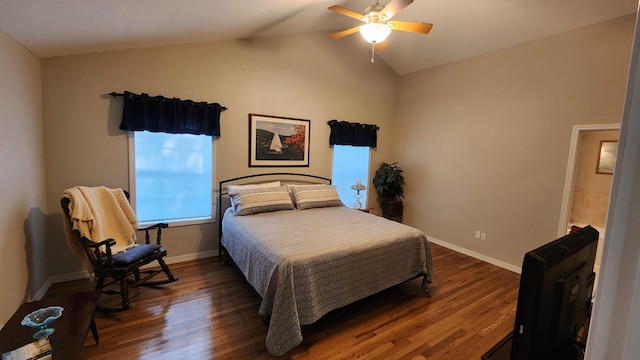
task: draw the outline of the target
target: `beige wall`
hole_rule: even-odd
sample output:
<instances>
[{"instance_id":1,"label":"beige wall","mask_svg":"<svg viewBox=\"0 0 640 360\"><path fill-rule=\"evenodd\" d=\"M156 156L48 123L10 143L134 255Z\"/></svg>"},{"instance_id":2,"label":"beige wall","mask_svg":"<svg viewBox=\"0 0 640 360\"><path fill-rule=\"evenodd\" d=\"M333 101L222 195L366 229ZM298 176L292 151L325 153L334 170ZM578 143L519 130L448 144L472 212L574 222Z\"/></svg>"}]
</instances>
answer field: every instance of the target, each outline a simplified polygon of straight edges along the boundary
<instances>
[{"instance_id":1,"label":"beige wall","mask_svg":"<svg viewBox=\"0 0 640 360\"><path fill-rule=\"evenodd\" d=\"M218 102L231 108L222 115L222 138L217 141L216 172L219 179L272 169L247 169L247 113L252 112L312 119L310 169L280 169L330 175L331 162L326 121L333 118L379 124L379 147L372 155L372 173L381 161L401 161L407 176L405 222L420 228L431 237L519 267L523 252L554 238L558 218L572 124L611 123L620 120L634 18L625 17L564 34L412 74L400 78L381 62L368 63L368 49L355 38L337 42L326 41L325 33L91 54L39 60L0 32L2 141L2 167L7 171L0 181L3 201L0 270L7 275L0 280L0 326L21 302L34 296L52 276L67 276L81 269L66 248L60 224L59 195L63 189L77 184L128 187L127 135L117 129L122 102L105 94L124 90ZM215 225L170 228L164 238L171 257L183 259L217 249ZM486 242L473 239L475 229L488 233Z\"/></svg>"},{"instance_id":2,"label":"beige wall","mask_svg":"<svg viewBox=\"0 0 640 360\"><path fill-rule=\"evenodd\" d=\"M1 206L0 211L0 278L0 328L9 319L19 304L34 297L48 277L46 266L51 249L44 231L47 211L45 200L43 135L41 95L40 63L37 58L2 32L0 33L0 112L2 127L0 134L0 165L2 172L0 179Z\"/></svg>"},{"instance_id":3,"label":"beige wall","mask_svg":"<svg viewBox=\"0 0 640 360\"><path fill-rule=\"evenodd\" d=\"M324 32L299 35L165 47L42 59L47 185L47 202L52 214L60 219L59 197L63 189L77 185L100 185L128 188L127 133L118 130L122 107L122 98L113 98L105 94L125 90L202 101L217 102L229 108L221 117L222 137L215 142L216 150L215 168L217 180L254 173L278 171L306 172L324 176L331 176L331 151L328 144L329 128L326 122L331 119L372 123L380 125L378 148L372 155L372 164L389 159L397 79L397 75L381 61L370 64L367 49L358 38L329 41ZM310 168L248 168L248 113L255 113L311 119ZM184 260L206 252L217 252L217 224L169 228L162 236L170 257ZM80 268L66 248L61 226L48 228L51 239L59 248L55 255L58 260L51 275L72 273Z\"/></svg>"},{"instance_id":4,"label":"beige wall","mask_svg":"<svg viewBox=\"0 0 640 360\"><path fill-rule=\"evenodd\" d=\"M394 142L395 159L404 166L406 178L405 222L422 230L430 237L515 267L520 267L523 253L556 238L572 125L577 124L616 123L621 119L634 25L634 16L627 16L555 36L407 75L400 78ZM474 239L474 230L485 232L488 238L484 241Z\"/></svg>"},{"instance_id":5,"label":"beige wall","mask_svg":"<svg viewBox=\"0 0 640 360\"><path fill-rule=\"evenodd\" d=\"M601 141L608 141L612 140L617 141L619 136L619 131L583 131L581 137L571 207L569 220L571 223L588 224L599 227L605 227L612 178L612 174L597 174L596 170Z\"/></svg>"}]
</instances>

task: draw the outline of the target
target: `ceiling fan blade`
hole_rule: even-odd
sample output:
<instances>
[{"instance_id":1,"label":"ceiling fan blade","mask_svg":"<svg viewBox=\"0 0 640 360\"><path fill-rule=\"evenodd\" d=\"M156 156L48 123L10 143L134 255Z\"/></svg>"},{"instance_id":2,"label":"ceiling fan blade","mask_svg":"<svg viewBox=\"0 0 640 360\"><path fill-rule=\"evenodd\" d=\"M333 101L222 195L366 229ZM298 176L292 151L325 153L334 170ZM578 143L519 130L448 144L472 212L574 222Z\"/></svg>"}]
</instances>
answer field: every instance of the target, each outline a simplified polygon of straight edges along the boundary
<instances>
[{"instance_id":1,"label":"ceiling fan blade","mask_svg":"<svg viewBox=\"0 0 640 360\"><path fill-rule=\"evenodd\" d=\"M339 5L333 5L328 8L328 9L341 14L344 15L363 21L364 17L362 14L356 12L343 7Z\"/></svg>"},{"instance_id":2,"label":"ceiling fan blade","mask_svg":"<svg viewBox=\"0 0 640 360\"><path fill-rule=\"evenodd\" d=\"M392 21L387 21L387 25L393 30L403 31L408 32L424 34L428 34L431 30L434 24L424 23L419 23L400 21Z\"/></svg>"},{"instance_id":3,"label":"ceiling fan blade","mask_svg":"<svg viewBox=\"0 0 640 360\"><path fill-rule=\"evenodd\" d=\"M414 1L412 0L391 0L380 12L385 18L385 20L389 20L403 9L409 5Z\"/></svg>"},{"instance_id":4,"label":"ceiling fan blade","mask_svg":"<svg viewBox=\"0 0 640 360\"><path fill-rule=\"evenodd\" d=\"M388 46L388 42L386 39L380 43L375 44L374 47L376 51L378 51L386 49Z\"/></svg>"},{"instance_id":5,"label":"ceiling fan blade","mask_svg":"<svg viewBox=\"0 0 640 360\"><path fill-rule=\"evenodd\" d=\"M329 38L332 39L337 39L350 35L359 31L360 26L358 26L345 30L329 35Z\"/></svg>"}]
</instances>

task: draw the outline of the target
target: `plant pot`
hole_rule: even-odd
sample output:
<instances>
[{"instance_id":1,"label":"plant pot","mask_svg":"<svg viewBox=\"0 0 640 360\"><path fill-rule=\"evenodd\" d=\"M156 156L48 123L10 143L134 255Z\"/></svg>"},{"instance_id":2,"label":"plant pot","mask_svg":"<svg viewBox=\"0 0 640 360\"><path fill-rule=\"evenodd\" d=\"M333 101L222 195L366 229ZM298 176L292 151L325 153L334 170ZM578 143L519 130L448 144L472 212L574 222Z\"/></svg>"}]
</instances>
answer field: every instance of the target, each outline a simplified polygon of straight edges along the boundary
<instances>
[{"instance_id":1,"label":"plant pot","mask_svg":"<svg viewBox=\"0 0 640 360\"><path fill-rule=\"evenodd\" d=\"M380 203L381 209L384 217L393 220L398 221L402 221L403 211L403 204L402 200L381 200Z\"/></svg>"}]
</instances>

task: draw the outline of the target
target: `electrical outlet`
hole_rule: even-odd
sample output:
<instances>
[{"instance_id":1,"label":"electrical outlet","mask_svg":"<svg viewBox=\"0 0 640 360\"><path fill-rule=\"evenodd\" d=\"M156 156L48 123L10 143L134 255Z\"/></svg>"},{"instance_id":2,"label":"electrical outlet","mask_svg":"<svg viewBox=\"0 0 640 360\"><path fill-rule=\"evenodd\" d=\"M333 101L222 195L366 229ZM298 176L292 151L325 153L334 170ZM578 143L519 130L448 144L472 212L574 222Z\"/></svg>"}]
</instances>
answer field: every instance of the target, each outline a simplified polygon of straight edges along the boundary
<instances>
[{"instance_id":1,"label":"electrical outlet","mask_svg":"<svg viewBox=\"0 0 640 360\"><path fill-rule=\"evenodd\" d=\"M480 239L481 235L481 232L479 231L475 231L475 239Z\"/></svg>"},{"instance_id":2,"label":"electrical outlet","mask_svg":"<svg viewBox=\"0 0 640 360\"><path fill-rule=\"evenodd\" d=\"M487 238L487 234L483 232L482 231L480 238L482 240L486 240Z\"/></svg>"}]
</instances>

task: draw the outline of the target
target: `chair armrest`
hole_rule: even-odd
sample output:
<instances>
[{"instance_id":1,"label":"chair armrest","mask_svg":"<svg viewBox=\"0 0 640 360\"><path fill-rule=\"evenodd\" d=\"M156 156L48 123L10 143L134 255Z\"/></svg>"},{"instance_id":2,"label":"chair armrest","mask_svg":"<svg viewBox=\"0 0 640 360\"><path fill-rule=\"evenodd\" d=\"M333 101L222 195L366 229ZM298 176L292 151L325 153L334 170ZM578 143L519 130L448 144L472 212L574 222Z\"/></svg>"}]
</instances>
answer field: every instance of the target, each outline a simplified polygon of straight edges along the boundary
<instances>
[{"instance_id":1,"label":"chair armrest","mask_svg":"<svg viewBox=\"0 0 640 360\"><path fill-rule=\"evenodd\" d=\"M98 242L94 242L86 238L81 237L81 239L83 246L89 257L95 259L94 267L102 268L102 264L100 260L105 256L107 257L107 264L110 268L114 268L114 262L111 247L116 245L116 241L111 238ZM103 252L100 248L104 246L105 251Z\"/></svg>"},{"instance_id":2,"label":"chair armrest","mask_svg":"<svg viewBox=\"0 0 640 360\"><path fill-rule=\"evenodd\" d=\"M166 223L159 223L143 228L138 229L141 230L145 231L145 242L146 244L150 244L150 231L154 229L157 229L156 236L156 244L161 245L161 241L162 229L167 227L170 226Z\"/></svg>"},{"instance_id":3,"label":"chair armrest","mask_svg":"<svg viewBox=\"0 0 640 360\"><path fill-rule=\"evenodd\" d=\"M97 250L102 246L104 246L106 250L106 254L110 256L111 256L111 247L117 244L115 240L111 238L98 242L94 242L90 240L83 237L81 239L83 242L83 246Z\"/></svg>"}]
</instances>

